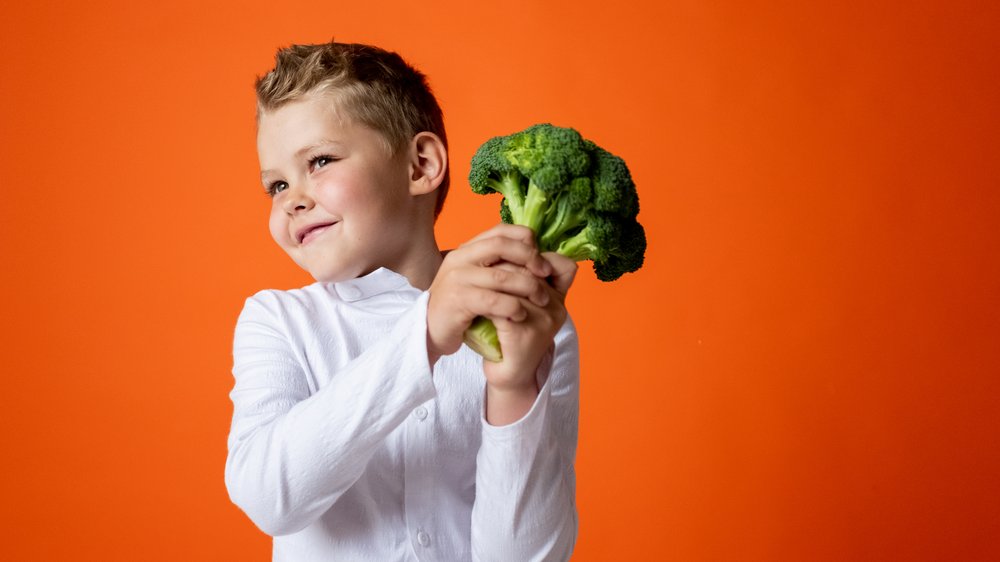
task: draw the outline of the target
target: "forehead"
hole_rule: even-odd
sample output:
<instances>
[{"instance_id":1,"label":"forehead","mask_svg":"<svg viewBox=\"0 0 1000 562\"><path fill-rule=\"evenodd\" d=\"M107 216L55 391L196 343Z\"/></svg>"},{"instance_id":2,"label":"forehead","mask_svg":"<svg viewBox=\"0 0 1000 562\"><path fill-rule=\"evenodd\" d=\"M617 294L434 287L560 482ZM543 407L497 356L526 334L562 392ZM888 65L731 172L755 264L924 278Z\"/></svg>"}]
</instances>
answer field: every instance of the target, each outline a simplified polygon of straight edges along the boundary
<instances>
[{"instance_id":1,"label":"forehead","mask_svg":"<svg viewBox=\"0 0 1000 562\"><path fill-rule=\"evenodd\" d=\"M358 148L364 146L368 150L377 150L386 156L393 156L393 148L383 134L353 118L338 95L328 92L318 92L285 104L276 109L260 113L257 126L257 148L262 178L269 176L272 172L279 173L282 167L303 157L314 148L329 145Z\"/></svg>"},{"instance_id":2,"label":"forehead","mask_svg":"<svg viewBox=\"0 0 1000 562\"><path fill-rule=\"evenodd\" d=\"M350 127L350 120L332 96L317 96L313 95L287 103L276 109L260 113L257 126L257 144L259 152L266 152L286 146L291 146L324 133L342 132Z\"/></svg>"}]
</instances>

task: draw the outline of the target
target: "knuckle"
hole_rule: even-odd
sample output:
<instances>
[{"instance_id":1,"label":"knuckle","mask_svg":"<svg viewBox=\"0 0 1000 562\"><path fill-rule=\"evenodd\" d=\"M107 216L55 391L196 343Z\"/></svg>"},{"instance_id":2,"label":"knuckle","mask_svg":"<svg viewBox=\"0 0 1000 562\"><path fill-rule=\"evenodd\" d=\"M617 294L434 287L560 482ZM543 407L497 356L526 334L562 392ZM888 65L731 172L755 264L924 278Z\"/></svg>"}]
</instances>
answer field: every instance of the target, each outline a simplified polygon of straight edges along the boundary
<instances>
[{"instance_id":1,"label":"knuckle","mask_svg":"<svg viewBox=\"0 0 1000 562\"><path fill-rule=\"evenodd\" d=\"M489 269L493 280L496 284L502 285L507 283L510 279L511 273L502 268L494 267Z\"/></svg>"},{"instance_id":2,"label":"knuckle","mask_svg":"<svg viewBox=\"0 0 1000 562\"><path fill-rule=\"evenodd\" d=\"M514 298L510 298L506 297L502 299L501 307L504 312L507 316L515 316L520 310L520 303Z\"/></svg>"},{"instance_id":3,"label":"knuckle","mask_svg":"<svg viewBox=\"0 0 1000 562\"><path fill-rule=\"evenodd\" d=\"M506 312L505 310L505 315L511 318L515 318L520 319L524 318L526 314L520 303L515 299L508 299L505 304Z\"/></svg>"}]
</instances>

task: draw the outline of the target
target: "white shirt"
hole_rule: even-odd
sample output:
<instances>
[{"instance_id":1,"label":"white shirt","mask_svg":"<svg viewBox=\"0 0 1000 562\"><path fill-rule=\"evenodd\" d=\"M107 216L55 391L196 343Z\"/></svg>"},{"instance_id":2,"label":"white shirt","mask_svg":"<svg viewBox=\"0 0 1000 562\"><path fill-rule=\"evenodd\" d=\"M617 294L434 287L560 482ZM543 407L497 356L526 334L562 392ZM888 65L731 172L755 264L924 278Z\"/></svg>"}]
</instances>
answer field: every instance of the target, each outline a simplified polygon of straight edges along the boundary
<instances>
[{"instance_id":1,"label":"white shirt","mask_svg":"<svg viewBox=\"0 0 1000 562\"><path fill-rule=\"evenodd\" d=\"M540 394L529 412L514 424L493 427L485 421L482 359L467 347L429 366L425 322L429 294L412 287L405 277L383 267L367 276L341 283L317 283L290 291L264 290L247 299L234 331L234 411L224 478L231 498L263 532L273 536L273 560L290 562L327 561L496 560L501 561L568 560L577 532L574 462L578 419L578 342L571 320L556 335L554 353L547 355L538 371Z\"/></svg>"}]
</instances>

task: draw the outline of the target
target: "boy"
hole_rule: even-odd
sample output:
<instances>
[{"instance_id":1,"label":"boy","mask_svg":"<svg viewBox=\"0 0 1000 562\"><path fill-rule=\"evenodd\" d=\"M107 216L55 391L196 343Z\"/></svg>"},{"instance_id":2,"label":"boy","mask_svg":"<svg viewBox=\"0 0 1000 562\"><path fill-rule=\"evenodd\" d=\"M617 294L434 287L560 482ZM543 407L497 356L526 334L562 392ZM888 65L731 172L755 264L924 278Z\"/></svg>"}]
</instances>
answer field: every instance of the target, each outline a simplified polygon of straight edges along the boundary
<instances>
[{"instance_id":1,"label":"boy","mask_svg":"<svg viewBox=\"0 0 1000 562\"><path fill-rule=\"evenodd\" d=\"M234 331L234 412L225 475L230 497L273 541L273 560L566 560L576 537L574 458L577 432L578 364L576 336L563 304L577 264L556 254L539 255L529 229L500 224L447 254L438 250L432 229L448 188L447 147L441 112L422 75L396 55L371 46L332 43L323 45L294 45L278 52L275 69L257 81L258 152L265 189L272 200L269 228L276 243L317 280L315 284L291 291L264 290L247 299ZM462 333L478 314L494 319L505 355L502 363L485 362L462 343Z\"/></svg>"}]
</instances>

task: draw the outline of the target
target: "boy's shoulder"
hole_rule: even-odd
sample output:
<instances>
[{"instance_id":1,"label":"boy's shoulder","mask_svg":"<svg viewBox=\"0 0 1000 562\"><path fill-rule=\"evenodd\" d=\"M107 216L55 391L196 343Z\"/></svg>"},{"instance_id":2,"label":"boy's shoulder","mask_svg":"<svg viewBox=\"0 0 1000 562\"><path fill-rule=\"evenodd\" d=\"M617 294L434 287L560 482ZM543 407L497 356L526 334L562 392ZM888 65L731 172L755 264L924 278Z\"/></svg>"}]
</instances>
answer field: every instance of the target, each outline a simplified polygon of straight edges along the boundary
<instances>
[{"instance_id":1,"label":"boy's shoulder","mask_svg":"<svg viewBox=\"0 0 1000 562\"><path fill-rule=\"evenodd\" d=\"M406 277L386 268L382 267L361 277L339 282L318 281L299 288L289 289L263 289L245 299L243 312L244 316L256 315L281 319L304 319L318 315L328 318L341 316L352 317L363 311L388 315L397 314L408 308L415 302L421 291L411 286Z\"/></svg>"},{"instance_id":2,"label":"boy's shoulder","mask_svg":"<svg viewBox=\"0 0 1000 562\"><path fill-rule=\"evenodd\" d=\"M268 288L259 290L255 293L247 298L247 300L262 300L299 301L315 298L320 294L328 294L333 291L327 290L324 283L318 281L298 288L286 289L280 289Z\"/></svg>"},{"instance_id":3,"label":"boy's shoulder","mask_svg":"<svg viewBox=\"0 0 1000 562\"><path fill-rule=\"evenodd\" d=\"M315 282L299 288L287 289L263 289L246 298L244 304L244 312L254 309L273 314L284 316L290 313L314 312L321 303L328 303L332 296L336 299L336 293L329 284Z\"/></svg>"}]
</instances>

